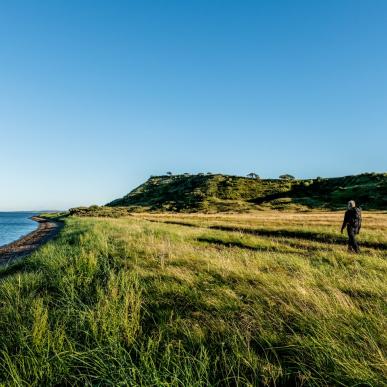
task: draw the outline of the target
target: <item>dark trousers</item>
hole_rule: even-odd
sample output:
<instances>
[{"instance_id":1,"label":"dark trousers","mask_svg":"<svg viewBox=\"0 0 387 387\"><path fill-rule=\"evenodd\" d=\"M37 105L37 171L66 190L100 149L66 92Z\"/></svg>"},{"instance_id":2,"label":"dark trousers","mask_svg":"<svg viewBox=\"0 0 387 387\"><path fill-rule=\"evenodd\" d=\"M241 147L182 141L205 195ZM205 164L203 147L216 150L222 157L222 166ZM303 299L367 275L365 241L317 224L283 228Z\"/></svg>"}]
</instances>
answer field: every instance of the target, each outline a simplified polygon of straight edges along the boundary
<instances>
[{"instance_id":1,"label":"dark trousers","mask_svg":"<svg viewBox=\"0 0 387 387\"><path fill-rule=\"evenodd\" d=\"M353 227L347 227L348 239L348 250L351 252L359 253L360 251L359 246L356 240L357 229Z\"/></svg>"}]
</instances>

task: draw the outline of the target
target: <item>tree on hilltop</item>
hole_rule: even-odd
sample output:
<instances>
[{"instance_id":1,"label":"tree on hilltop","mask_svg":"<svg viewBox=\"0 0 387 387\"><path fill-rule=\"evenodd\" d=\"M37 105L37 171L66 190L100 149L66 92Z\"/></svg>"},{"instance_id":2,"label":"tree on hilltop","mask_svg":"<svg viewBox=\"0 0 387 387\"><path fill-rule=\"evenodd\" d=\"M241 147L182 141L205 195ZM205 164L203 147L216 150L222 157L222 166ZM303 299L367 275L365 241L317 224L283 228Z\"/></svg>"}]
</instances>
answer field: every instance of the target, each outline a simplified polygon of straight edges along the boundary
<instances>
[{"instance_id":1,"label":"tree on hilltop","mask_svg":"<svg viewBox=\"0 0 387 387\"><path fill-rule=\"evenodd\" d=\"M167 174L165 175L172 176L172 172L169 171L165 173Z\"/></svg>"},{"instance_id":2,"label":"tree on hilltop","mask_svg":"<svg viewBox=\"0 0 387 387\"><path fill-rule=\"evenodd\" d=\"M284 175L280 175L279 178L279 179L284 180L295 180L295 177L293 175L287 174L282 174Z\"/></svg>"},{"instance_id":3,"label":"tree on hilltop","mask_svg":"<svg viewBox=\"0 0 387 387\"><path fill-rule=\"evenodd\" d=\"M252 172L248 174L247 177L254 179L258 179L260 178L258 174Z\"/></svg>"}]
</instances>

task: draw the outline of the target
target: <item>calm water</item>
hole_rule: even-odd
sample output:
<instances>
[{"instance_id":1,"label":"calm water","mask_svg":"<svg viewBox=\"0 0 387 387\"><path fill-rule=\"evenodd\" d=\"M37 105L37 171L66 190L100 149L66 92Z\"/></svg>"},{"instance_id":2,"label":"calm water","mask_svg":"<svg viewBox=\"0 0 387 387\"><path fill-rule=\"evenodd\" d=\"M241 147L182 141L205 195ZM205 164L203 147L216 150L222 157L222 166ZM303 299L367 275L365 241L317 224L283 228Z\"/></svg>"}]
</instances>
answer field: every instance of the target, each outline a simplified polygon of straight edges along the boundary
<instances>
[{"instance_id":1,"label":"calm water","mask_svg":"<svg viewBox=\"0 0 387 387\"><path fill-rule=\"evenodd\" d=\"M32 216L37 215L37 213L27 212L0 212L0 246L7 244L14 241L36 229L39 224L29 219Z\"/></svg>"}]
</instances>

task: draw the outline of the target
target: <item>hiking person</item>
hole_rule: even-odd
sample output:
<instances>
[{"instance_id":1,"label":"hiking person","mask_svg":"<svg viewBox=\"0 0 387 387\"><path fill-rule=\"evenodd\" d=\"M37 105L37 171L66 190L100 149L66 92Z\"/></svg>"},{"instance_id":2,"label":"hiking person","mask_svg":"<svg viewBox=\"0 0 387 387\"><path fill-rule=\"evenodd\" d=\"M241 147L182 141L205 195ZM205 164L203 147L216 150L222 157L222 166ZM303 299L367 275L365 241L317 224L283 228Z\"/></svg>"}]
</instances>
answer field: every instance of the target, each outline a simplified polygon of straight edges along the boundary
<instances>
[{"instance_id":1,"label":"hiking person","mask_svg":"<svg viewBox=\"0 0 387 387\"><path fill-rule=\"evenodd\" d=\"M348 239L348 251L350 252L359 253L360 251L358 244L356 240L356 234L359 234L361 227L361 220L362 222L361 213L361 209L356 207L355 201L351 200L348 203L347 211L345 213L344 220L341 229L341 233L343 233L344 228L347 227Z\"/></svg>"}]
</instances>

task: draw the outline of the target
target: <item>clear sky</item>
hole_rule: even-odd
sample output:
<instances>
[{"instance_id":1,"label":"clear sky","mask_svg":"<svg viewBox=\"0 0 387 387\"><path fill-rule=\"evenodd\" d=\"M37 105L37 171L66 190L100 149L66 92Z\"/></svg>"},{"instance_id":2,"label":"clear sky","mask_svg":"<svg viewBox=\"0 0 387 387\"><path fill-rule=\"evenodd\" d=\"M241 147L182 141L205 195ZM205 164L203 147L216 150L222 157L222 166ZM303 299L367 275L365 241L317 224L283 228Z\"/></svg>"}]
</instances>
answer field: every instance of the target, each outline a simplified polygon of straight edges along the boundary
<instances>
[{"instance_id":1,"label":"clear sky","mask_svg":"<svg viewBox=\"0 0 387 387\"><path fill-rule=\"evenodd\" d=\"M61 209L79 205L103 204L125 194L153 174L189 172L215 172L244 175L254 171L262 177L276 177L284 172L299 177L338 176L371 171L387 171L387 1L325 0L318 1L178 0L131 1L65 0L60 1L2 0L0 6L0 210L33 209Z\"/></svg>"}]
</instances>

